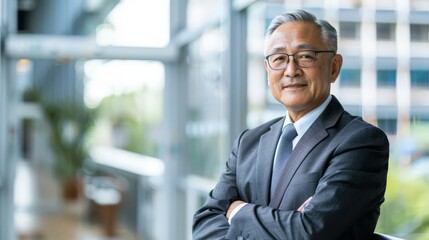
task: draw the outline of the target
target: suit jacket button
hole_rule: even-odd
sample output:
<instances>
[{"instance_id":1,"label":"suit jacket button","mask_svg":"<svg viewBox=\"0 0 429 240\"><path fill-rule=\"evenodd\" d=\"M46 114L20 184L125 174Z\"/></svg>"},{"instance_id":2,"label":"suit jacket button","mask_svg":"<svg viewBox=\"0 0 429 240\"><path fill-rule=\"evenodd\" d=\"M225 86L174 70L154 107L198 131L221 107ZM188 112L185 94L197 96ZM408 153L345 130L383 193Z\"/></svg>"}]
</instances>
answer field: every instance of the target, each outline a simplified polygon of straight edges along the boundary
<instances>
[{"instance_id":1,"label":"suit jacket button","mask_svg":"<svg viewBox=\"0 0 429 240\"><path fill-rule=\"evenodd\" d=\"M239 236L238 235L237 240L244 240L244 237L243 236Z\"/></svg>"}]
</instances>

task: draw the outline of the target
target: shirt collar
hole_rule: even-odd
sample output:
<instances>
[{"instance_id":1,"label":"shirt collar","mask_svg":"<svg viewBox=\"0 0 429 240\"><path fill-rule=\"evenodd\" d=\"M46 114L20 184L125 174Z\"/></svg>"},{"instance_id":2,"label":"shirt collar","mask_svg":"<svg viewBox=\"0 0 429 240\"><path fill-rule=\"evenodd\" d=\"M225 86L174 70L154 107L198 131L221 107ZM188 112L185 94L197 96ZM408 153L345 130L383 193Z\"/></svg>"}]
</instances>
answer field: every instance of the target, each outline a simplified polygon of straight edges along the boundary
<instances>
[{"instance_id":1,"label":"shirt collar","mask_svg":"<svg viewBox=\"0 0 429 240\"><path fill-rule=\"evenodd\" d=\"M313 123L321 114L326 108L330 101L331 101L332 97L330 94L327 99L319 106L308 113L299 119L299 120L294 123L292 121L287 111L286 116L283 126L283 129L288 123L293 123L294 125L298 134L298 136L302 136L308 129Z\"/></svg>"}]
</instances>

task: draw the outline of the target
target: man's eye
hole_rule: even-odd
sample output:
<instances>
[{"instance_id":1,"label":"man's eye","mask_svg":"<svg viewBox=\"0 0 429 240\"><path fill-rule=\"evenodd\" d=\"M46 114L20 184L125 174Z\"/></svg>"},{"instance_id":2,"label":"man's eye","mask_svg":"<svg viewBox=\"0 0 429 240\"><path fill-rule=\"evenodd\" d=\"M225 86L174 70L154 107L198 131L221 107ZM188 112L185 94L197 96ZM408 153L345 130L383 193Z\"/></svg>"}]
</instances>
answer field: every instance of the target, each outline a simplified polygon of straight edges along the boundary
<instances>
[{"instance_id":1,"label":"man's eye","mask_svg":"<svg viewBox=\"0 0 429 240\"><path fill-rule=\"evenodd\" d=\"M305 54L301 54L297 57L300 59L305 60L311 60L315 59L314 55L310 54L307 54L303 53Z\"/></svg>"},{"instance_id":2,"label":"man's eye","mask_svg":"<svg viewBox=\"0 0 429 240\"><path fill-rule=\"evenodd\" d=\"M300 58L303 59L313 59L313 57L309 55L301 55Z\"/></svg>"},{"instance_id":3,"label":"man's eye","mask_svg":"<svg viewBox=\"0 0 429 240\"><path fill-rule=\"evenodd\" d=\"M280 61L285 61L286 59L286 57L282 55L283 56L278 56L273 59L273 62Z\"/></svg>"}]
</instances>

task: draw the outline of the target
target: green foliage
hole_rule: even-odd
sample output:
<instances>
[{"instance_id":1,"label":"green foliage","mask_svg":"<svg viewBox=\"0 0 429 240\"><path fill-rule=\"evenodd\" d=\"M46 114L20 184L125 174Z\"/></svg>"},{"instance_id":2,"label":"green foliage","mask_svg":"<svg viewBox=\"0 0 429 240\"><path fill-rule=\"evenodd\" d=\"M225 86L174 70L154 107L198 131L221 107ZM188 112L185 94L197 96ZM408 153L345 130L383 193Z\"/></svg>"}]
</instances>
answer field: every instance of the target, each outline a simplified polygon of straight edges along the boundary
<instances>
[{"instance_id":1,"label":"green foliage","mask_svg":"<svg viewBox=\"0 0 429 240\"><path fill-rule=\"evenodd\" d=\"M96 113L96 110L86 108L85 106L71 103L47 103L45 102L41 104L50 129L50 138L51 146L56 158L55 165L55 172L58 178L64 181L76 176L83 167L88 155L87 137L93 124Z\"/></svg>"},{"instance_id":2,"label":"green foliage","mask_svg":"<svg viewBox=\"0 0 429 240\"><path fill-rule=\"evenodd\" d=\"M41 95L39 91L34 89L28 89L23 92L22 100L25 102L40 102L41 100Z\"/></svg>"},{"instance_id":3,"label":"green foliage","mask_svg":"<svg viewBox=\"0 0 429 240\"><path fill-rule=\"evenodd\" d=\"M108 97L103 100L98 108L99 109L97 129L93 139L95 143L106 141L106 132L111 132L119 128L123 135L124 139L120 140L112 133L112 141L120 141L112 144L117 147L130 151L155 157L159 156L159 138L162 118L162 93L147 89L136 91Z\"/></svg>"},{"instance_id":4,"label":"green foliage","mask_svg":"<svg viewBox=\"0 0 429 240\"><path fill-rule=\"evenodd\" d=\"M429 209L428 205L429 193L429 182L427 178L417 176L407 167L401 167L391 164L388 177L388 184L385 197L386 197L386 201L382 206L381 212L376 231L405 237L408 239L429 239Z\"/></svg>"}]
</instances>

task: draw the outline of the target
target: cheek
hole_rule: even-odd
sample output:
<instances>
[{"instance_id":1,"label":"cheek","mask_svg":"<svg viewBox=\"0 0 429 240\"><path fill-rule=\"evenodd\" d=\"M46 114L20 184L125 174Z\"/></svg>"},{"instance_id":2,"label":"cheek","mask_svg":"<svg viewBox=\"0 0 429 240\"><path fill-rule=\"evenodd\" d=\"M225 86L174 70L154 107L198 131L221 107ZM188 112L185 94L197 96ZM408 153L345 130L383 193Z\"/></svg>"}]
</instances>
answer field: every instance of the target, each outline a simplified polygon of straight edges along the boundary
<instances>
[{"instance_id":1,"label":"cheek","mask_svg":"<svg viewBox=\"0 0 429 240\"><path fill-rule=\"evenodd\" d=\"M269 74L268 77L268 81L269 85L273 90L279 87L281 80L281 76L280 76L277 74Z\"/></svg>"},{"instance_id":2,"label":"cheek","mask_svg":"<svg viewBox=\"0 0 429 240\"><path fill-rule=\"evenodd\" d=\"M314 81L313 82L313 83L317 89L315 90L319 91L323 91L330 86L331 83L329 70L327 67L319 66L318 71L319 72L314 75L316 80Z\"/></svg>"},{"instance_id":3,"label":"cheek","mask_svg":"<svg viewBox=\"0 0 429 240\"><path fill-rule=\"evenodd\" d=\"M274 82L271 82L269 87L270 89L271 94L275 99L279 100L282 96L282 90L281 86L278 82L278 81Z\"/></svg>"},{"instance_id":4,"label":"cheek","mask_svg":"<svg viewBox=\"0 0 429 240\"><path fill-rule=\"evenodd\" d=\"M280 94L280 90L279 86L278 81L270 81L269 83L269 87L273 95L276 96Z\"/></svg>"}]
</instances>

